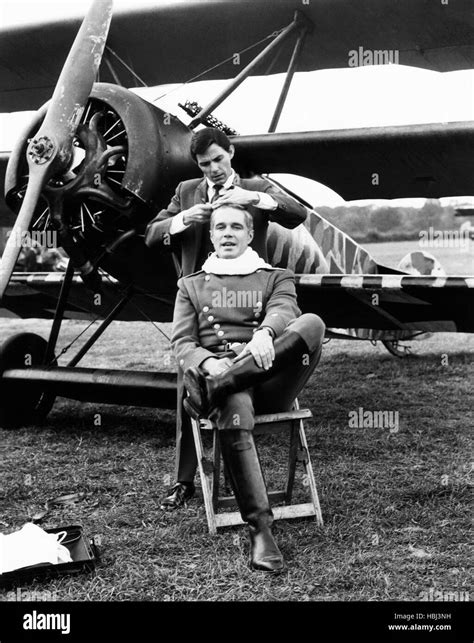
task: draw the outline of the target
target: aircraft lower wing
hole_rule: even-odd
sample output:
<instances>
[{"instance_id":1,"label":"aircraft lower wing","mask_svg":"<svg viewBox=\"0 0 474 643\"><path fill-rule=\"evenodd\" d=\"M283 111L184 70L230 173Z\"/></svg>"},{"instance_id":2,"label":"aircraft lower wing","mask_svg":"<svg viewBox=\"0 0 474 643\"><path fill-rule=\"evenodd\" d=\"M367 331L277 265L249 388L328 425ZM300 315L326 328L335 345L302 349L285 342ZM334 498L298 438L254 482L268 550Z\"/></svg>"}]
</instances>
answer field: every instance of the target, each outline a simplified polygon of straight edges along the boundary
<instances>
[{"instance_id":1,"label":"aircraft lower wing","mask_svg":"<svg viewBox=\"0 0 474 643\"><path fill-rule=\"evenodd\" d=\"M13 273L2 302L4 308L0 308L0 317L53 319L62 283L64 279L64 273L56 272L52 273ZM125 294L125 290L117 280L107 275L102 277L102 289L99 297L86 288L79 275L75 275L72 280L66 308L64 315L64 319L104 319ZM174 297L168 299L151 293L136 292L131 301L115 319L126 321L144 321L148 319L160 322L171 321L174 304Z\"/></svg>"},{"instance_id":2,"label":"aircraft lower wing","mask_svg":"<svg viewBox=\"0 0 474 643\"><path fill-rule=\"evenodd\" d=\"M450 332L474 332L474 278L461 276L434 277L392 274L348 275L299 275L296 278L299 305L303 312L313 312L321 316L328 328L340 328L342 323L347 328L368 329L383 331L383 338L397 337L400 331L429 332L437 331ZM0 310L0 316L25 318L30 317L52 319L63 276L59 273L16 273L11 280L4 299L5 308ZM103 280L103 289L100 301L86 289L79 277L74 277L65 314L65 319L103 319L117 303L123 294L116 282L108 278ZM149 293L137 292L116 318L123 321L144 321L148 319L160 322L171 322L174 300L166 300Z\"/></svg>"},{"instance_id":3,"label":"aircraft lower wing","mask_svg":"<svg viewBox=\"0 0 474 643\"><path fill-rule=\"evenodd\" d=\"M314 312L321 316L329 328L339 328L343 319L345 327L393 331L396 338L398 331L431 332L474 332L474 278L462 276L450 276L442 277L387 274L375 275L297 275L297 289L299 306L306 312ZM389 331L385 339L391 335Z\"/></svg>"}]
</instances>

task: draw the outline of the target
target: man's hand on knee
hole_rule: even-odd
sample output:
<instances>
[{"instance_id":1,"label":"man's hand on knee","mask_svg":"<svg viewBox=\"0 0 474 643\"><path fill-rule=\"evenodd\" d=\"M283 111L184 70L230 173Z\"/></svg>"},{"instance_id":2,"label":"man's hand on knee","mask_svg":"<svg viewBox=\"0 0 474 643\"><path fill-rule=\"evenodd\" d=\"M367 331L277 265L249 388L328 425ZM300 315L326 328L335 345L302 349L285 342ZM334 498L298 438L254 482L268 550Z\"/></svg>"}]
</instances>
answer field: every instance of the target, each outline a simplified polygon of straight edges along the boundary
<instances>
[{"instance_id":1,"label":"man's hand on knee","mask_svg":"<svg viewBox=\"0 0 474 643\"><path fill-rule=\"evenodd\" d=\"M234 363L238 361L250 353L253 357L258 367L267 370L272 366L273 361L275 358L275 353L272 336L267 331L263 330L255 333L253 339L248 343L243 351L234 359Z\"/></svg>"}]
</instances>

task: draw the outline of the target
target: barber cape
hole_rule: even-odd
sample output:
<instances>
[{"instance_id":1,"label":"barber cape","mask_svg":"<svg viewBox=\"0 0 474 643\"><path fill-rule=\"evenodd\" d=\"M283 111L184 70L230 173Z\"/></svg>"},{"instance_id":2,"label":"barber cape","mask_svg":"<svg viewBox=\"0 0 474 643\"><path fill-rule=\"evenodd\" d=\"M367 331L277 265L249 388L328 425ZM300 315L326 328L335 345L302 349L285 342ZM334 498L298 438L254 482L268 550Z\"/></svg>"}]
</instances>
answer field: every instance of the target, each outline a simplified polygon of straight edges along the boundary
<instances>
[{"instance_id":1,"label":"barber cape","mask_svg":"<svg viewBox=\"0 0 474 643\"><path fill-rule=\"evenodd\" d=\"M227 259L219 258L215 252L211 253L208 258L203 264L202 269L204 272L219 275L246 275L251 274L258 269L266 268L271 270L272 266L263 260L252 248L248 247L243 254L238 257L231 259Z\"/></svg>"}]
</instances>

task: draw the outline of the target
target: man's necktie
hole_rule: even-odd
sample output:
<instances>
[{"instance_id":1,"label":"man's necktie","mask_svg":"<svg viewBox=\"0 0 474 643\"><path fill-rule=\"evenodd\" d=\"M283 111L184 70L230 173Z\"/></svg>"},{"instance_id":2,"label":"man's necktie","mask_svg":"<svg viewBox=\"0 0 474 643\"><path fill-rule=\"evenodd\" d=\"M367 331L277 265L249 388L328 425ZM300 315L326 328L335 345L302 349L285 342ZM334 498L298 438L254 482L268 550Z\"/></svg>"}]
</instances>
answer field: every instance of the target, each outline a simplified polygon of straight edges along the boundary
<instances>
[{"instance_id":1,"label":"man's necktie","mask_svg":"<svg viewBox=\"0 0 474 643\"><path fill-rule=\"evenodd\" d=\"M222 188L224 186L220 185L213 185L214 194L213 194L211 199L211 203L214 203L219 197L219 192Z\"/></svg>"}]
</instances>

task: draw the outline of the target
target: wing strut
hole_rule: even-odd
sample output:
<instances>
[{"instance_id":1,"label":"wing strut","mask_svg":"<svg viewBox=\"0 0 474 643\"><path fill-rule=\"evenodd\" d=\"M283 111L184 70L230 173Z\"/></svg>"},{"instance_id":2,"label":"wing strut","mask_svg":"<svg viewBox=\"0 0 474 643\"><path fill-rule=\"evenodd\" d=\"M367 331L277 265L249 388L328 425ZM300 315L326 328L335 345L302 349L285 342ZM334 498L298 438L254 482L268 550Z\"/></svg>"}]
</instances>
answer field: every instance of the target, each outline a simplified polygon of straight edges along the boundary
<instances>
[{"instance_id":1,"label":"wing strut","mask_svg":"<svg viewBox=\"0 0 474 643\"><path fill-rule=\"evenodd\" d=\"M268 132L275 132L278 123L287 97L296 67L304 45L305 38L308 32L312 31L313 27L312 23L307 19L305 17L306 23L300 30L292 55L287 71L285 79L272 119Z\"/></svg>"},{"instance_id":2,"label":"wing strut","mask_svg":"<svg viewBox=\"0 0 474 643\"><path fill-rule=\"evenodd\" d=\"M293 73L292 69L296 63L302 43L301 35L307 32L309 28L312 24L304 14L297 10L294 15L293 21L262 51L234 78L224 90L220 93L205 107L200 112L188 125L189 129L194 129L230 95L274 49L281 45L293 32L297 31L300 35L287 72L287 78L283 90L288 85L286 92L287 94ZM281 101L280 113L286 96L282 91L277 109Z\"/></svg>"}]
</instances>

